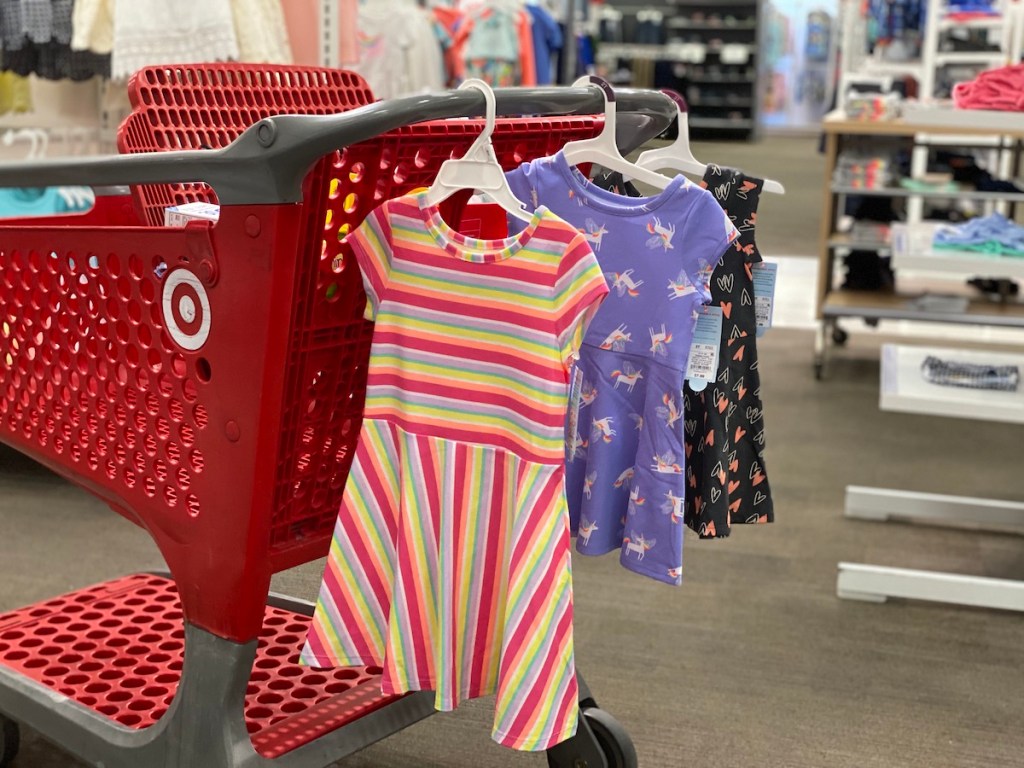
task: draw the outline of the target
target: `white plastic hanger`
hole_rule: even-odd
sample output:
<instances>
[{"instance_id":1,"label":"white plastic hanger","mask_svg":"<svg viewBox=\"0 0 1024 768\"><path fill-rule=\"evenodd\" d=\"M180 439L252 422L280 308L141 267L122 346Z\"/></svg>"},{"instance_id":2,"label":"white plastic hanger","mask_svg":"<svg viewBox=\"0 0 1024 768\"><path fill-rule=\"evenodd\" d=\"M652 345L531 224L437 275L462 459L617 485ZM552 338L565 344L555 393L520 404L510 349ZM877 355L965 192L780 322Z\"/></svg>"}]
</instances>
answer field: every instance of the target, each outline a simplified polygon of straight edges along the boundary
<instances>
[{"instance_id":1,"label":"white plastic hanger","mask_svg":"<svg viewBox=\"0 0 1024 768\"><path fill-rule=\"evenodd\" d=\"M434 182L425 194L425 201L430 206L436 206L456 192L467 189L482 192L509 213L523 221L529 222L534 217L525 210L524 203L516 198L509 185L503 169L499 163L490 140L496 121L496 104L494 92L488 84L478 79L471 79L463 82L458 89L473 88L479 90L484 94L486 102L486 126L462 158L446 160L441 166Z\"/></svg>"},{"instance_id":2,"label":"white plastic hanger","mask_svg":"<svg viewBox=\"0 0 1024 768\"><path fill-rule=\"evenodd\" d=\"M692 152L689 139L688 106L684 98L677 92L667 89L660 91L675 102L678 112L678 137L671 145L661 148L649 150L641 154L637 161L637 165L650 170L671 170L683 173L687 173L702 177L707 169L707 165L696 159ZM767 178L762 188L765 193L785 195L785 189L781 183Z\"/></svg>"},{"instance_id":3,"label":"white plastic hanger","mask_svg":"<svg viewBox=\"0 0 1024 768\"><path fill-rule=\"evenodd\" d=\"M577 86L595 84L601 88L605 98L605 124L600 134L593 138L571 142L565 145L562 151L567 162L571 165L577 165L581 163L596 163L608 170L620 172L626 177L652 186L660 190L666 189L671 182L670 178L634 164L623 157L616 144L616 111L615 94L609 83L602 78L594 76L583 76L572 85Z\"/></svg>"},{"instance_id":4,"label":"white plastic hanger","mask_svg":"<svg viewBox=\"0 0 1024 768\"><path fill-rule=\"evenodd\" d=\"M26 140L30 142L30 148L25 158L27 160L32 160L40 158L45 154L45 150L41 146L42 142L48 142L48 135L43 131L39 129L25 128L19 129L9 129L4 135L2 141L5 146L13 146L14 143L21 140Z\"/></svg>"}]
</instances>

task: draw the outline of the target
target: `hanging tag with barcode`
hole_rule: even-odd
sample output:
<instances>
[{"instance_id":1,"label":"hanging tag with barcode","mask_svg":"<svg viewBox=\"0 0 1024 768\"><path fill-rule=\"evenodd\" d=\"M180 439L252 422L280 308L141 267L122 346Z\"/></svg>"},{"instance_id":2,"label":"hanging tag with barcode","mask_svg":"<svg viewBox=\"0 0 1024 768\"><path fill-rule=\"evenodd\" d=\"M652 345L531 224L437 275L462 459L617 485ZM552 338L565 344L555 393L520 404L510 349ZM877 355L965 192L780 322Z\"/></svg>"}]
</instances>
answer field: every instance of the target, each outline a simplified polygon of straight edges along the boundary
<instances>
[{"instance_id":1,"label":"hanging tag with barcode","mask_svg":"<svg viewBox=\"0 0 1024 768\"><path fill-rule=\"evenodd\" d=\"M692 391L701 391L717 378L723 326L723 313L720 307L704 306L697 310L697 318L687 366L686 377Z\"/></svg>"},{"instance_id":2,"label":"hanging tag with barcode","mask_svg":"<svg viewBox=\"0 0 1024 768\"><path fill-rule=\"evenodd\" d=\"M752 265L752 272L754 287L757 336L761 337L772 327L776 284L778 268L778 264L761 261Z\"/></svg>"}]
</instances>

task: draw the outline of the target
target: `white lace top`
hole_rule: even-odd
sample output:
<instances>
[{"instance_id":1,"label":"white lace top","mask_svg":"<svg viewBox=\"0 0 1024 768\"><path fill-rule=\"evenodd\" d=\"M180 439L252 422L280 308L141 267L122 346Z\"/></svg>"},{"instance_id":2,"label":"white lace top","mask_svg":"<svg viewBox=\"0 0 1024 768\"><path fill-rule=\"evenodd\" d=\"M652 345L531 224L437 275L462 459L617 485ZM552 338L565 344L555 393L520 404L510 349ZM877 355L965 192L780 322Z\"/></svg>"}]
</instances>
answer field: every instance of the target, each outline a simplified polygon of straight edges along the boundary
<instances>
[{"instance_id":1,"label":"white lace top","mask_svg":"<svg viewBox=\"0 0 1024 768\"><path fill-rule=\"evenodd\" d=\"M179 64L233 60L239 59L239 49L230 0L114 0L113 35L111 73L112 79L124 79L143 66L158 64Z\"/></svg>"}]
</instances>

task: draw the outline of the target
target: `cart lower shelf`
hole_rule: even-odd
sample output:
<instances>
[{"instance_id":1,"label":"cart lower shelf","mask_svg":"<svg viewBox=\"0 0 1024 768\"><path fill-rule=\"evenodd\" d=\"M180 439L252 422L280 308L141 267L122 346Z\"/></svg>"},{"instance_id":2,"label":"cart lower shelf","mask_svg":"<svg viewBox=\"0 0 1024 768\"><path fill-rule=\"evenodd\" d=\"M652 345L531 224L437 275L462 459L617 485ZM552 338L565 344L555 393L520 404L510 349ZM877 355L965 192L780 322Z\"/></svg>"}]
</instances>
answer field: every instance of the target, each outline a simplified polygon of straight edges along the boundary
<instances>
[{"instance_id":1,"label":"cart lower shelf","mask_svg":"<svg viewBox=\"0 0 1024 768\"><path fill-rule=\"evenodd\" d=\"M81 590L0 616L0 664L129 729L144 729L158 722L174 700L184 663L185 632L175 584L168 578L140 573ZM311 617L268 605L245 698L244 716L254 749L265 758L278 757L400 698L380 694L380 667L319 670L297 664Z\"/></svg>"}]
</instances>

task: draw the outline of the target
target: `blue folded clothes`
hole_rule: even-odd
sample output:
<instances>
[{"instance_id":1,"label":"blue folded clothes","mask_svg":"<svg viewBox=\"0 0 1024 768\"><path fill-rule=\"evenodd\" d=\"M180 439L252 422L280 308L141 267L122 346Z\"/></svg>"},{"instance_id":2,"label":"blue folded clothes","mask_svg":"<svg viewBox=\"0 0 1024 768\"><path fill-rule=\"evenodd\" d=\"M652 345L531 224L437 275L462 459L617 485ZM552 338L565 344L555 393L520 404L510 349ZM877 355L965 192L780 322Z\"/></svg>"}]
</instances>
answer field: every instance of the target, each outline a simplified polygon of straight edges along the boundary
<instances>
[{"instance_id":1,"label":"blue folded clothes","mask_svg":"<svg viewBox=\"0 0 1024 768\"><path fill-rule=\"evenodd\" d=\"M936 232L933 239L933 245L936 249L949 250L966 250L998 255L1004 255L1024 257L1024 228L999 213L994 213L988 216L975 218L962 224L941 227Z\"/></svg>"},{"instance_id":2,"label":"blue folded clothes","mask_svg":"<svg viewBox=\"0 0 1024 768\"><path fill-rule=\"evenodd\" d=\"M993 0L947 0L947 4L948 12L963 13L968 12L991 13L996 13Z\"/></svg>"}]
</instances>

